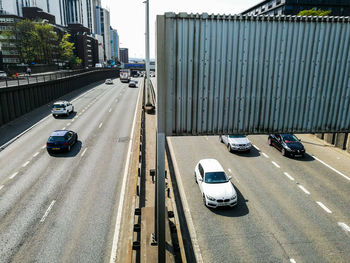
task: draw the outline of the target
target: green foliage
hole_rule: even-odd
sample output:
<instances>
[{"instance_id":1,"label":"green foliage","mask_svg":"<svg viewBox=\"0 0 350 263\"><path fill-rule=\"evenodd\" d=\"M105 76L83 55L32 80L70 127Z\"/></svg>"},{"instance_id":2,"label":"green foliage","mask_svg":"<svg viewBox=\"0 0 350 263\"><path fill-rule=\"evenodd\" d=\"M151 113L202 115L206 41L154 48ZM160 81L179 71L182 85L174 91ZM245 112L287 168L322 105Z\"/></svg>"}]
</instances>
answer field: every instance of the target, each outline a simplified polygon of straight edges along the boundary
<instances>
[{"instance_id":1,"label":"green foliage","mask_svg":"<svg viewBox=\"0 0 350 263\"><path fill-rule=\"evenodd\" d=\"M298 15L299 16L327 16L331 14L331 12L329 9L328 11L319 9L311 9L309 10L304 10L299 12Z\"/></svg>"},{"instance_id":2,"label":"green foliage","mask_svg":"<svg viewBox=\"0 0 350 263\"><path fill-rule=\"evenodd\" d=\"M82 63L82 59L81 59L78 57L74 55L73 55L69 58L68 63L69 67L72 68L78 68L80 67Z\"/></svg>"},{"instance_id":3,"label":"green foliage","mask_svg":"<svg viewBox=\"0 0 350 263\"><path fill-rule=\"evenodd\" d=\"M75 61L75 65L79 67L80 67L82 63L82 59L81 59L78 57L76 57Z\"/></svg>"},{"instance_id":4,"label":"green foliage","mask_svg":"<svg viewBox=\"0 0 350 263\"><path fill-rule=\"evenodd\" d=\"M65 60L67 60L73 56L74 45L75 44L68 41L70 34L66 33L62 38L59 44L61 54L61 58Z\"/></svg>"}]
</instances>

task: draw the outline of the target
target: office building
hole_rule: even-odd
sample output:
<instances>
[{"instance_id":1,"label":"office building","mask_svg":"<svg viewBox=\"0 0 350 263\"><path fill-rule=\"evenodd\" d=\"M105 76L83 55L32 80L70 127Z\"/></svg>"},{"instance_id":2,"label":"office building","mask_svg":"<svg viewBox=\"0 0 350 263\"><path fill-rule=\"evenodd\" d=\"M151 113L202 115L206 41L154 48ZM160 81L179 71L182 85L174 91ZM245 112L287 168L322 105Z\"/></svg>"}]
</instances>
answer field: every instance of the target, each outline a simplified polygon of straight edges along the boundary
<instances>
[{"instance_id":1,"label":"office building","mask_svg":"<svg viewBox=\"0 0 350 263\"><path fill-rule=\"evenodd\" d=\"M117 30L116 30L111 27L110 26L111 42L111 59L115 62L119 61L119 36Z\"/></svg>"},{"instance_id":2,"label":"office building","mask_svg":"<svg viewBox=\"0 0 350 263\"><path fill-rule=\"evenodd\" d=\"M243 15L297 15L300 11L305 10L314 9L331 10L331 16L350 16L350 1L340 0L266 0L261 2L242 12Z\"/></svg>"},{"instance_id":3,"label":"office building","mask_svg":"<svg viewBox=\"0 0 350 263\"><path fill-rule=\"evenodd\" d=\"M119 54L120 62L125 63L129 63L128 48L119 48Z\"/></svg>"}]
</instances>

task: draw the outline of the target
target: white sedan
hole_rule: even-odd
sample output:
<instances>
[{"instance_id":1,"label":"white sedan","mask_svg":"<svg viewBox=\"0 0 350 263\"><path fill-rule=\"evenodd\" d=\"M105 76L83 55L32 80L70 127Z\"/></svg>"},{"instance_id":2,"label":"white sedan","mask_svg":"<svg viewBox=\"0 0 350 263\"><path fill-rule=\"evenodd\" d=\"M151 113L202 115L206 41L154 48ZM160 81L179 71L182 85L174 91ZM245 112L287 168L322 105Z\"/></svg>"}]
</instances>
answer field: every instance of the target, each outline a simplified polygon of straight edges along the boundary
<instances>
[{"instance_id":1,"label":"white sedan","mask_svg":"<svg viewBox=\"0 0 350 263\"><path fill-rule=\"evenodd\" d=\"M208 207L215 208L219 207L224 206L234 207L237 203L237 194L231 181L230 182L231 177L227 176L223 168L220 164L216 159L203 159L198 162L195 168L195 180L198 184L202 195L204 205Z\"/></svg>"},{"instance_id":2,"label":"white sedan","mask_svg":"<svg viewBox=\"0 0 350 263\"><path fill-rule=\"evenodd\" d=\"M229 152L236 151L250 151L252 145L248 138L244 135L221 135L220 137L220 141L226 145Z\"/></svg>"}]
</instances>

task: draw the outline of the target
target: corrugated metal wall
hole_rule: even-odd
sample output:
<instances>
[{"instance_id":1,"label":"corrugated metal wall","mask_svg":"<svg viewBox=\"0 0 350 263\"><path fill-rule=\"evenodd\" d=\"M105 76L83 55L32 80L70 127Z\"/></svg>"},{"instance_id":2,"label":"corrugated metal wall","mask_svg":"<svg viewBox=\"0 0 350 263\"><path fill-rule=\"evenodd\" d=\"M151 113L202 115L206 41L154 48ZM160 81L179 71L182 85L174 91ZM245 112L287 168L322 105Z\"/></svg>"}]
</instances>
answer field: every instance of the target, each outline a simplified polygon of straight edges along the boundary
<instances>
[{"instance_id":1,"label":"corrugated metal wall","mask_svg":"<svg viewBox=\"0 0 350 263\"><path fill-rule=\"evenodd\" d=\"M350 108L349 104L350 86L350 30L349 17L301 17L279 16L275 17L263 16L254 17L234 16L195 15L167 13L157 17L157 75L158 89L164 89L158 100L164 100L165 108L165 114L167 135L191 135L202 134L296 132L300 133L319 132L350 132Z\"/></svg>"}]
</instances>

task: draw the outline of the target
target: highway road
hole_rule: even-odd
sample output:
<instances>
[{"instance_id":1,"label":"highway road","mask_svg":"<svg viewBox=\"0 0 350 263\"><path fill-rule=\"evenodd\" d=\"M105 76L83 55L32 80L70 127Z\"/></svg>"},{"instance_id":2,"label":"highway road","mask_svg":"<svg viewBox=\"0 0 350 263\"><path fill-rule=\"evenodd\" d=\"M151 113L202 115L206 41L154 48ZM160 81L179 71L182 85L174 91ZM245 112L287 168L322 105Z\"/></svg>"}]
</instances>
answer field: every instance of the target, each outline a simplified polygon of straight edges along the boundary
<instances>
[{"instance_id":1,"label":"highway road","mask_svg":"<svg viewBox=\"0 0 350 263\"><path fill-rule=\"evenodd\" d=\"M198 262L350 262L350 155L326 145L311 135L300 136L308 154L304 159L283 157L279 151L268 145L266 135L247 136L255 147L248 153L229 153L224 144L219 143L219 136L187 137L174 137L168 138L172 159L177 175L177 183L183 192L182 201L193 245ZM211 209L204 207L199 189L194 179L194 166L202 158L215 158L221 163L227 174L232 176L231 180L238 193L238 205L231 209Z\"/></svg>"},{"instance_id":2,"label":"highway road","mask_svg":"<svg viewBox=\"0 0 350 263\"><path fill-rule=\"evenodd\" d=\"M0 152L0 262L109 262L114 234L117 210L130 137L139 88L130 88L115 78L113 85L101 84L81 95L72 102L75 108L75 113L69 116L55 119L50 115L33 128ZM70 129L78 133L79 140L69 153L58 153L50 156L45 149L46 142L51 132L59 129Z\"/></svg>"}]
</instances>

